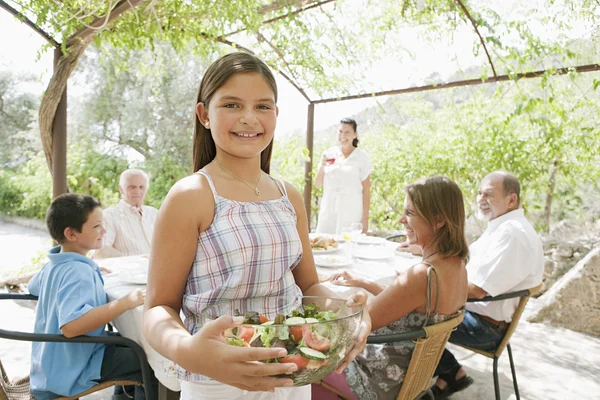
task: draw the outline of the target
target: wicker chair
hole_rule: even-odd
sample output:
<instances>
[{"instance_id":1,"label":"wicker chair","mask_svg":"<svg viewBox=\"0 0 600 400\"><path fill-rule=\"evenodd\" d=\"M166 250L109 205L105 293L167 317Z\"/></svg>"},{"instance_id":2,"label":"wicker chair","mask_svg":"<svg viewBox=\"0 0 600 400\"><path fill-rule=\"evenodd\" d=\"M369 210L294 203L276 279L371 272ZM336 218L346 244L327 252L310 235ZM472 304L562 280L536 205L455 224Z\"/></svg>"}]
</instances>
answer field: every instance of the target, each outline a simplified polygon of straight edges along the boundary
<instances>
[{"instance_id":1,"label":"wicker chair","mask_svg":"<svg viewBox=\"0 0 600 400\"><path fill-rule=\"evenodd\" d=\"M468 299L468 302L480 302L497 301L520 297L520 300L514 313L511 321L501 342L494 352L488 352L480 350L465 345L455 344L461 347L493 359L493 371L495 395L496 400L500 400L500 392L498 372L498 360L505 347L508 352L516 398L518 400L520 399L515 367L513 361L512 350L509 341L516 328L527 303L532 294L540 290L542 285L533 288L504 294L493 297L489 296L479 299Z\"/></svg>"},{"instance_id":2,"label":"wicker chair","mask_svg":"<svg viewBox=\"0 0 600 400\"><path fill-rule=\"evenodd\" d=\"M42 334L38 334L0 329L0 338L12 340L35 342L59 342L92 343L115 344L132 348L138 357L141 366L142 378L142 382L127 380L112 380L102 382L88 390L71 397L61 397L60 399L70 400L79 398L115 385L137 385L144 386L146 399L151 400L155 400L151 385L151 376L152 372L148 364L146 355L142 347L132 340L114 334L110 331L108 336L80 336L72 338L67 338L62 335ZM7 376L5 371L0 361L0 371L2 376L0 382L0 400L3 400L3 394L9 400L27 400L31 399L29 388L30 381L28 376L15 381L10 381ZM25 300L36 301L37 297L27 294L0 293L0 300Z\"/></svg>"},{"instance_id":3,"label":"wicker chair","mask_svg":"<svg viewBox=\"0 0 600 400\"><path fill-rule=\"evenodd\" d=\"M366 342L377 344L416 340L416 345L397 399L400 400L412 400L420 398L427 394L433 400L433 395L429 389L430 383L443 351L452 331L462 322L464 315L461 313L457 316L438 324L428 326L422 329L398 334L382 335L370 335ZM346 396L335 388L325 382L319 382L323 387L335 393L340 397L346 400Z\"/></svg>"}]
</instances>

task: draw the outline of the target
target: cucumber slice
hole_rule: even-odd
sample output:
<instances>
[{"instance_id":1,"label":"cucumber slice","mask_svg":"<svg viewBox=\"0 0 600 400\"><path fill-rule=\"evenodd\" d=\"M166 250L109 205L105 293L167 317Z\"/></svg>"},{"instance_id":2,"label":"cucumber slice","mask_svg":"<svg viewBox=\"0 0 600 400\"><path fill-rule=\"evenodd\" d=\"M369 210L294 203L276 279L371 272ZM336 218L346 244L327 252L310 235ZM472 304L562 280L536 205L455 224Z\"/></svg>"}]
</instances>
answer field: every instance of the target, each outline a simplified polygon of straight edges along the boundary
<instances>
[{"instance_id":1,"label":"cucumber slice","mask_svg":"<svg viewBox=\"0 0 600 400\"><path fill-rule=\"evenodd\" d=\"M305 319L306 323L316 323L321 322L318 319L314 318L307 318Z\"/></svg>"},{"instance_id":2,"label":"cucumber slice","mask_svg":"<svg viewBox=\"0 0 600 400\"><path fill-rule=\"evenodd\" d=\"M272 320L265 322L260 325L265 326L273 325L274 323L274 321Z\"/></svg>"},{"instance_id":3,"label":"cucumber slice","mask_svg":"<svg viewBox=\"0 0 600 400\"><path fill-rule=\"evenodd\" d=\"M301 325L306 323L306 321L304 318L300 317L293 317L286 319L284 322L285 325Z\"/></svg>"},{"instance_id":4,"label":"cucumber slice","mask_svg":"<svg viewBox=\"0 0 600 400\"><path fill-rule=\"evenodd\" d=\"M301 355L310 360L323 361L327 359L327 356L321 352L307 347L306 347L297 348Z\"/></svg>"}]
</instances>

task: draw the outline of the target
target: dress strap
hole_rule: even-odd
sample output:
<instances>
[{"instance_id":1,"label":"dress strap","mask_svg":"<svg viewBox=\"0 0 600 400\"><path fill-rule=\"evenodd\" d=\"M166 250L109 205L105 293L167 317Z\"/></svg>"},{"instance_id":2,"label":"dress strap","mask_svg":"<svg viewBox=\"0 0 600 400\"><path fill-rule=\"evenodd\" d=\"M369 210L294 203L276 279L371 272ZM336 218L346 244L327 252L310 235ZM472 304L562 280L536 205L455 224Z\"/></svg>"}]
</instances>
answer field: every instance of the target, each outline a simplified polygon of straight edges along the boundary
<instances>
[{"instance_id":1,"label":"dress strap","mask_svg":"<svg viewBox=\"0 0 600 400\"><path fill-rule=\"evenodd\" d=\"M285 184L282 180L276 179L272 177L269 174L269 176L276 184L278 188L283 196L288 197L287 192L285 185Z\"/></svg>"},{"instance_id":2,"label":"dress strap","mask_svg":"<svg viewBox=\"0 0 600 400\"><path fill-rule=\"evenodd\" d=\"M213 183L212 179L208 173L208 172L203 169L201 169L196 172L196 173L205 177L210 187L216 202L217 198L217 193Z\"/></svg>"},{"instance_id":3,"label":"dress strap","mask_svg":"<svg viewBox=\"0 0 600 400\"><path fill-rule=\"evenodd\" d=\"M431 306L432 284L432 275L435 274L436 288L436 296L434 309L432 313L436 314L438 310L439 298L439 282L438 275L437 271L433 265L429 263L424 263L429 266L427 272L427 292L426 309L426 313L425 322L423 328L428 324L431 313Z\"/></svg>"}]
</instances>

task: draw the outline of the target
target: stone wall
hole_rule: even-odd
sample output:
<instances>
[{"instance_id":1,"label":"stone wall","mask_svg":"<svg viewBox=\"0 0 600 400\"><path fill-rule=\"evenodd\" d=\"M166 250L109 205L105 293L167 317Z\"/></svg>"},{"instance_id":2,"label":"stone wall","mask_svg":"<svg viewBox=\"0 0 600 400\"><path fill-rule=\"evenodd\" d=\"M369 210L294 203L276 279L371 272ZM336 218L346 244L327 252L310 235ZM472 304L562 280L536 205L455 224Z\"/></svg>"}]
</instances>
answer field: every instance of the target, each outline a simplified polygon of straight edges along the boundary
<instances>
[{"instance_id":1,"label":"stone wall","mask_svg":"<svg viewBox=\"0 0 600 400\"><path fill-rule=\"evenodd\" d=\"M596 247L557 281L552 286L546 293L539 297L528 318L529 322L539 322L593 335L600 336L600 247Z\"/></svg>"}]
</instances>

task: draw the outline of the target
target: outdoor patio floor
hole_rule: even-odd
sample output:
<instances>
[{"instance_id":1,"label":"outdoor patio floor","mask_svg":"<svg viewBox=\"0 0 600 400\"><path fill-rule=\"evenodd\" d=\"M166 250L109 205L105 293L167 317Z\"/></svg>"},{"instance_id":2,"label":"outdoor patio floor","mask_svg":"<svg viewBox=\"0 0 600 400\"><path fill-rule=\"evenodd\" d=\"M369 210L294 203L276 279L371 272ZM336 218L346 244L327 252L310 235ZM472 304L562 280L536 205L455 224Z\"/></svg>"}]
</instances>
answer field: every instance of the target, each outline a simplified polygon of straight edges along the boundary
<instances>
[{"instance_id":1,"label":"outdoor patio floor","mask_svg":"<svg viewBox=\"0 0 600 400\"><path fill-rule=\"evenodd\" d=\"M521 398L528 400L558 400L584 398L593 399L600 399L600 338L542 324L533 324L526 322L528 308L511 341L516 366ZM450 348L475 380L475 384L466 390L451 397L457 400L481 400L494 399L492 368L492 360L451 345ZM16 342L0 339L0 359L4 365L10 378L15 378L29 373L30 344L25 342ZM0 253L4 254L26 250L34 256L35 252L27 241L44 234L35 231L0 222ZM20 330L31 331L33 324L33 311L8 300L2 303L0 310L0 327ZM514 399L511 374L507 354L503 354L499 362L499 370L502 399ZM92 399L111 399L112 388L88 397ZM9 231L17 235L25 235L21 241L5 240ZM26 247L15 246L16 241ZM528 306L532 306L535 300L531 300Z\"/></svg>"}]
</instances>

